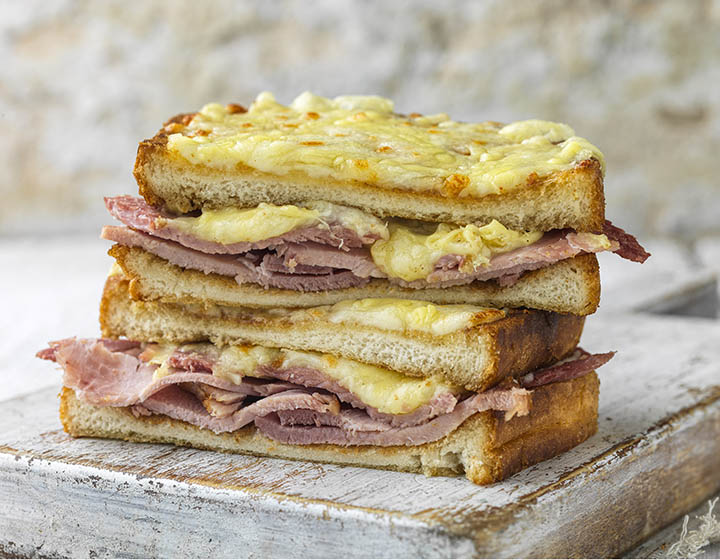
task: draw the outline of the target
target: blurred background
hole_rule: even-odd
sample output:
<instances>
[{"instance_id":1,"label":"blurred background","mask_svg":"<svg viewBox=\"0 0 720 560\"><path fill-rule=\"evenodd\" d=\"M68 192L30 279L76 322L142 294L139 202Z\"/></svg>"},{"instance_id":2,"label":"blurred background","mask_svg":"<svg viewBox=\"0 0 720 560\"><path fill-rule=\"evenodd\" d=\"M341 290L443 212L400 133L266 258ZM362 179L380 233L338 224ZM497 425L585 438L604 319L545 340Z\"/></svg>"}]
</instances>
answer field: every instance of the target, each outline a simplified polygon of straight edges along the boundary
<instances>
[{"instance_id":1,"label":"blurred background","mask_svg":"<svg viewBox=\"0 0 720 560\"><path fill-rule=\"evenodd\" d=\"M164 120L179 112L196 110L208 101L248 103L262 90L271 90L286 104L305 89L328 96L350 93L380 94L394 99L399 112L447 112L457 120L509 120L537 118L567 122L604 151L608 162L606 188L609 217L639 236L673 237L688 243L720 231L720 1L608 1L534 0L498 1L375 0L253 1L34 1L1 1L0 44L0 233L8 235L45 231L95 231L106 219L101 196L137 192L131 172L138 140L152 136Z\"/></svg>"},{"instance_id":2,"label":"blurred background","mask_svg":"<svg viewBox=\"0 0 720 560\"><path fill-rule=\"evenodd\" d=\"M0 275L0 292L13 295L21 309L26 298L37 307L53 306L53 313L46 313L46 332L95 334L97 301L110 260L105 254L109 244L98 239L100 226L109 222L101 197L138 191L131 173L138 141L151 136L170 115L196 110L209 101L250 103L259 92L270 89L285 104L306 89L329 97L349 93L391 96L398 112L449 113L455 120L511 120L537 118L566 122L605 151L608 164L606 188L608 218L638 236L654 255L643 267L602 254L603 310L662 309L668 293L696 292L685 313L714 316L718 306L704 297L716 289L711 275L720 265L720 0L513 0L444 1L332 0L158 1L0 0L0 251L8 274ZM20 333L17 321L26 321L35 338L36 316L20 311L0 320ZM4 340L9 352L18 341Z\"/></svg>"}]
</instances>

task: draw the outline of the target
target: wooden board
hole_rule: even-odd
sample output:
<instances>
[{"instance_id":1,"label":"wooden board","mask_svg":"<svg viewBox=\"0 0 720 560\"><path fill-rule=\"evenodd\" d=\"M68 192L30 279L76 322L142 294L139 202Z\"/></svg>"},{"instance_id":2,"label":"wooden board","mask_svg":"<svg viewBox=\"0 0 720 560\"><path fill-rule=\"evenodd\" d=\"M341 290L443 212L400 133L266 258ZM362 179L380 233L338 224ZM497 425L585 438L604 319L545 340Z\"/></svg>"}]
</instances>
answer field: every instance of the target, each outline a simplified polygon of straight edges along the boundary
<instances>
[{"instance_id":1,"label":"wooden board","mask_svg":"<svg viewBox=\"0 0 720 560\"><path fill-rule=\"evenodd\" d=\"M0 492L4 505L0 513L0 554L28 556L170 556L329 557L604 556L621 554L720 489L720 325L717 321L637 315L592 318L587 324L582 346L591 351L619 350L618 356L601 370L600 433L570 452L529 469L500 484L479 488L463 478L428 478L418 475L219 454L165 446L69 438L58 428L56 388L6 401L0 412Z\"/></svg>"}]
</instances>

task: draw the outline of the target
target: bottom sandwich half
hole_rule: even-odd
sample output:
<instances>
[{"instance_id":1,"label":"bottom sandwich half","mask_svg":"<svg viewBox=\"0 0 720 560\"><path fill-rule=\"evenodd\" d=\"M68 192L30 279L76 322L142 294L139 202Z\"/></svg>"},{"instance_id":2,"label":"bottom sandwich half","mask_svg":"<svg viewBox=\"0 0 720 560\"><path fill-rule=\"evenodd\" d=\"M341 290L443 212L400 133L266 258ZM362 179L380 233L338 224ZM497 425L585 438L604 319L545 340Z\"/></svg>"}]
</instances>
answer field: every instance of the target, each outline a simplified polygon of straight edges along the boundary
<instances>
[{"instance_id":1,"label":"bottom sandwich half","mask_svg":"<svg viewBox=\"0 0 720 560\"><path fill-rule=\"evenodd\" d=\"M296 445L279 442L263 435L253 424L232 432L219 433L162 415L141 416L133 414L130 407L114 407L93 405L80 400L72 389L64 388L61 395L60 415L65 431L73 436L108 438L137 442L164 443L216 451L348 465L444 476L463 474L475 484L488 484L502 480L529 466L553 457L581 443L596 432L599 383L597 375L592 372L581 377L540 387L533 391L531 413L506 420L504 412L488 410L474 414L449 434L436 441L413 446L401 445L390 446L364 445L346 446L327 444Z\"/></svg>"},{"instance_id":2,"label":"bottom sandwich half","mask_svg":"<svg viewBox=\"0 0 720 560\"><path fill-rule=\"evenodd\" d=\"M611 359L614 353L592 354L577 347L584 318L533 310L503 310L386 298L349 301L310 309L233 310L216 306L134 301L130 296L127 279L114 272L107 280L101 308L102 339L69 338L53 342L37 355L62 367L61 421L69 435L164 443L220 451L439 475L464 474L477 484L490 484L574 447L596 432L599 383L595 370Z\"/></svg>"}]
</instances>

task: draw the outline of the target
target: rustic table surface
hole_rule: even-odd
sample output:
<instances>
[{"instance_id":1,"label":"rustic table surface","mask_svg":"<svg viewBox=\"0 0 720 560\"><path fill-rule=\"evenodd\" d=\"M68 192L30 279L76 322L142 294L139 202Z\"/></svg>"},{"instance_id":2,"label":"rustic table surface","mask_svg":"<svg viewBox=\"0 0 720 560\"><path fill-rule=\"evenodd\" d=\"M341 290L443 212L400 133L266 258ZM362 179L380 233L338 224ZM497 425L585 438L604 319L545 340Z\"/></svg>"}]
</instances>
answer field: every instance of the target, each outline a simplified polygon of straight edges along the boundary
<instances>
[{"instance_id":1,"label":"rustic table surface","mask_svg":"<svg viewBox=\"0 0 720 560\"><path fill-rule=\"evenodd\" d=\"M697 515L706 511L705 499L720 489L720 323L717 319L717 289L712 271L720 245L709 239L692 260L680 246L663 242L647 243L654 257L641 267L610 256L602 258L603 302L600 311L588 320L582 344L591 351L619 350L618 356L601 370L600 433L572 451L488 488L476 487L463 478L427 478L415 475L210 453L159 445L134 445L121 442L71 439L62 433L57 416L58 372L32 355L49 340L70 335L97 336L97 306L103 281L111 262L103 242L84 236L51 241L0 240L6 273L0 276L4 305L0 345L0 490L5 506L0 513L0 555L49 556L420 556L443 557L481 555L510 556L623 554L639 557L662 556L681 533L681 515L697 506ZM705 548L706 557L720 554L718 546Z\"/></svg>"}]
</instances>

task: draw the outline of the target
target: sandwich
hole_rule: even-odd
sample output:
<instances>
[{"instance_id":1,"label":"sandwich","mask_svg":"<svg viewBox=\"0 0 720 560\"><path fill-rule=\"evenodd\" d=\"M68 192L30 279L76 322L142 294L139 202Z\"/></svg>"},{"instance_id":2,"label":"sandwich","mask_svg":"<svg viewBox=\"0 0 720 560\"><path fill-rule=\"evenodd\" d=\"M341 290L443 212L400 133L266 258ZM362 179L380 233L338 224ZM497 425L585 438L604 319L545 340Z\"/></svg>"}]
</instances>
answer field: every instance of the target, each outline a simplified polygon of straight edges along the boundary
<instances>
[{"instance_id":1,"label":"sandwich","mask_svg":"<svg viewBox=\"0 0 720 560\"><path fill-rule=\"evenodd\" d=\"M386 297L498 307L524 307L584 315L595 312L599 302L600 286L596 253L607 250L642 263L648 255L633 237L605 220L603 186L604 158L599 150L564 124L534 120L503 125L493 122L471 124L452 121L447 115L396 114L389 99L348 95L331 100L305 92L286 107L264 92L246 109L238 105L208 104L197 113L175 116L152 138L139 144L134 171L142 197L123 196L106 199L107 211L123 225L107 226L101 236L117 243L110 251L131 281L134 297L167 301L193 301L245 307L315 307L345 300Z\"/></svg>"},{"instance_id":2,"label":"sandwich","mask_svg":"<svg viewBox=\"0 0 720 560\"><path fill-rule=\"evenodd\" d=\"M440 305L412 300L360 300L316 308L237 313L237 309L133 300L128 291L129 280L119 272L107 278L101 306L102 339L67 339L54 342L37 356L57 362L64 370L60 412L65 430L73 436L107 437L139 442L161 442L214 450L442 475L463 473L478 485L492 483L577 445L596 431L599 381L594 370L610 360L612 353L590 354L577 347L585 317L534 310L499 310L466 305Z\"/></svg>"},{"instance_id":3,"label":"sandwich","mask_svg":"<svg viewBox=\"0 0 720 560\"><path fill-rule=\"evenodd\" d=\"M613 352L593 354L578 347L585 319L599 305L600 283L596 253L608 250L640 263L649 256L633 236L605 220L602 152L563 124L534 120L509 124L453 122L447 115L398 114L387 98L351 96L329 99L305 93L286 107L265 92L249 106L209 104L196 113L172 117L153 138L140 142L134 172L141 195L106 198L107 210L120 224L104 227L100 236L115 243L108 252L116 260L105 284L100 309L101 339L59 339L37 354L64 369L59 416L70 435L177 444L213 450L441 475L462 474L479 485L495 482L579 444L596 432L599 383L595 370L612 358Z\"/></svg>"}]
</instances>

